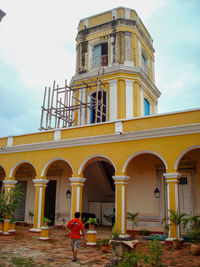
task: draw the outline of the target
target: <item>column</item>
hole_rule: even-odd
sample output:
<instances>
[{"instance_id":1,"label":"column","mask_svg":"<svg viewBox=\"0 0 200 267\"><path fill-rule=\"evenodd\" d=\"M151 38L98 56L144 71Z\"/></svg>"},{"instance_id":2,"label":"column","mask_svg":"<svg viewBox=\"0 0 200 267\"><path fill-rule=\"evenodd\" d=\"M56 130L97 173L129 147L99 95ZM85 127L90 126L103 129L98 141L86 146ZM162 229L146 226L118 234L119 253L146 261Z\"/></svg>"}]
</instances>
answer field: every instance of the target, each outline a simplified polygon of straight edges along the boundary
<instances>
[{"instance_id":1,"label":"column","mask_svg":"<svg viewBox=\"0 0 200 267\"><path fill-rule=\"evenodd\" d=\"M114 179L115 187L115 221L117 224L119 228L121 234L120 237L125 237L129 236L126 233L127 229L127 187L128 181L130 177L128 176L113 176L112 178Z\"/></svg>"},{"instance_id":2,"label":"column","mask_svg":"<svg viewBox=\"0 0 200 267\"><path fill-rule=\"evenodd\" d=\"M3 184L5 191L5 198L8 193L9 195L10 190L14 188L16 183L18 182L14 180L3 180ZM8 235L9 233L9 223L10 219L9 217L5 217L4 219L3 230L3 235ZM9 196L8 194L8 199L6 198L7 199L7 203L9 203L10 199L9 201Z\"/></svg>"},{"instance_id":3,"label":"column","mask_svg":"<svg viewBox=\"0 0 200 267\"><path fill-rule=\"evenodd\" d=\"M12 187L13 188L14 188L16 183L18 182L14 180L3 180L3 184L5 189L5 194L6 196L7 192L8 194Z\"/></svg>"},{"instance_id":4,"label":"column","mask_svg":"<svg viewBox=\"0 0 200 267\"><path fill-rule=\"evenodd\" d=\"M35 179L31 180L33 181L36 191L35 192L35 202L34 217L34 221L33 228L28 231L35 232L40 232L41 230L42 222L44 215L45 196L45 189L47 185L46 185L49 181L50 180L42 179Z\"/></svg>"},{"instance_id":5,"label":"column","mask_svg":"<svg viewBox=\"0 0 200 267\"><path fill-rule=\"evenodd\" d=\"M117 120L117 80L113 80L108 83L110 83L110 87L109 92L110 92L109 101L110 102L109 105L109 121L113 121Z\"/></svg>"},{"instance_id":6,"label":"column","mask_svg":"<svg viewBox=\"0 0 200 267\"><path fill-rule=\"evenodd\" d=\"M125 80L126 86L126 119L132 119L133 117L133 81L131 80Z\"/></svg>"},{"instance_id":7,"label":"column","mask_svg":"<svg viewBox=\"0 0 200 267\"><path fill-rule=\"evenodd\" d=\"M126 32L124 33L125 43L125 54L124 65L127 66L134 66L132 56L132 33L130 32Z\"/></svg>"},{"instance_id":8,"label":"column","mask_svg":"<svg viewBox=\"0 0 200 267\"><path fill-rule=\"evenodd\" d=\"M179 180L180 174L178 173L165 173L164 176L166 180L167 186L167 190L168 206L168 210L173 210L177 212L178 210L178 212L180 211L179 200ZM177 229L177 232L175 225L171 224L168 226L170 227L169 231L169 235L167 239L168 241L171 240L175 239L180 236L180 229ZM170 214L168 211L168 216L169 218Z\"/></svg>"},{"instance_id":9,"label":"column","mask_svg":"<svg viewBox=\"0 0 200 267\"><path fill-rule=\"evenodd\" d=\"M76 211L80 211L78 212L82 213L82 190L84 183L86 180L86 178L76 177L73 177L69 178L69 179L71 183L72 189L71 207L71 213L70 218L74 218L74 214Z\"/></svg>"}]
</instances>

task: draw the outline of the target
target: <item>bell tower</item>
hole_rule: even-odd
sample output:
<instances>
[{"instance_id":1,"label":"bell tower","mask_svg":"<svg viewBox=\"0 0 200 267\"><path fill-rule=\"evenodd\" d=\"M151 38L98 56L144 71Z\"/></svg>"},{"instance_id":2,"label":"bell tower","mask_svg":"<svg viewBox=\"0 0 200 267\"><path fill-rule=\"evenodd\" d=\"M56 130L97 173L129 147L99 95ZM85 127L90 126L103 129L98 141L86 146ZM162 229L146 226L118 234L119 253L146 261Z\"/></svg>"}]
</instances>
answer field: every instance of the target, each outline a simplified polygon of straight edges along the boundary
<instances>
[{"instance_id":1,"label":"bell tower","mask_svg":"<svg viewBox=\"0 0 200 267\"><path fill-rule=\"evenodd\" d=\"M83 84L88 83L87 94L83 89L81 93L76 92L76 99L78 99L84 104L80 97L83 99L87 98L87 103L91 103L91 108L85 108L83 117L78 110L75 113L74 125L81 125L99 122L114 121L124 119L129 120L138 117L147 116L157 114L157 102L161 92L155 87L154 56L153 40L137 14L136 11L128 8L119 7L81 20L78 27L76 50L76 72L71 81L71 85ZM101 120L98 120L98 112L94 109L101 105L94 102L97 97L102 105L101 110ZM100 86L96 91L95 86ZM97 81L95 85L91 82Z\"/></svg>"}]
</instances>

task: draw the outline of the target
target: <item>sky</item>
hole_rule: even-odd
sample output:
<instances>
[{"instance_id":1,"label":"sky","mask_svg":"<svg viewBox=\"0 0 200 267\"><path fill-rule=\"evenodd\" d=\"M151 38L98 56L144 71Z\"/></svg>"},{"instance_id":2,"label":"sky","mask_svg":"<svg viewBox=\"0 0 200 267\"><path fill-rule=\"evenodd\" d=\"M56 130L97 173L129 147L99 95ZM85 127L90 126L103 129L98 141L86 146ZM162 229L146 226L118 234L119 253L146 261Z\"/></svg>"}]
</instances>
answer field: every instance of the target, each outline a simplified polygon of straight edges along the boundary
<instances>
[{"instance_id":1,"label":"sky","mask_svg":"<svg viewBox=\"0 0 200 267\"><path fill-rule=\"evenodd\" d=\"M41 108L45 86L52 86L54 79L60 85L64 84L66 78L70 82L71 78L75 73L75 63L76 59L75 50L78 21L84 18L121 6L135 9L149 32L154 41L155 57L155 74L156 86L161 91L161 96L158 101L158 113L163 113L200 108L200 0L103 0L99 1L89 0L76 0L72 1L62 0L0 0L0 7L6 14L0 24L0 137L18 135L33 132L37 132L40 126Z\"/></svg>"}]
</instances>

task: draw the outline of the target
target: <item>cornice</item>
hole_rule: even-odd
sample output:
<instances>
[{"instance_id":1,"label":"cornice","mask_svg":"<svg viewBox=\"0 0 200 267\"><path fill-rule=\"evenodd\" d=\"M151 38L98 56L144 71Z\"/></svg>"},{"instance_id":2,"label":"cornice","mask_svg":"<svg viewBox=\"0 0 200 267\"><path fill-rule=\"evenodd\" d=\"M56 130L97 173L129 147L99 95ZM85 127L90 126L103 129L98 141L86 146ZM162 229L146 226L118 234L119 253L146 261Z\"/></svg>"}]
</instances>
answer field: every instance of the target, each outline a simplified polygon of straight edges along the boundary
<instances>
[{"instance_id":1,"label":"cornice","mask_svg":"<svg viewBox=\"0 0 200 267\"><path fill-rule=\"evenodd\" d=\"M145 139L173 136L200 133L200 123L195 124L159 128L145 130L128 132L124 132L120 134L116 133L105 135L85 137L69 139L59 140L54 141L44 142L29 144L19 145L10 147L6 147L4 150L0 151L0 154L6 154L20 152L35 151L51 149L63 148L80 146L84 146L109 143L131 141Z\"/></svg>"},{"instance_id":2,"label":"cornice","mask_svg":"<svg viewBox=\"0 0 200 267\"><path fill-rule=\"evenodd\" d=\"M149 79L140 67L130 66L125 66L122 64L120 64L120 65L108 67L104 67L104 76L105 78L105 75L110 75L115 74L120 72L124 72L130 74L137 74L143 82L147 84L150 88L152 91L152 93L158 97L162 94L161 93L151 80ZM97 77L98 75L98 70L100 69L96 69L85 73L79 74L74 75L71 80L70 84L84 80L89 79L87 78L93 79ZM106 79L104 78L104 82Z\"/></svg>"}]
</instances>

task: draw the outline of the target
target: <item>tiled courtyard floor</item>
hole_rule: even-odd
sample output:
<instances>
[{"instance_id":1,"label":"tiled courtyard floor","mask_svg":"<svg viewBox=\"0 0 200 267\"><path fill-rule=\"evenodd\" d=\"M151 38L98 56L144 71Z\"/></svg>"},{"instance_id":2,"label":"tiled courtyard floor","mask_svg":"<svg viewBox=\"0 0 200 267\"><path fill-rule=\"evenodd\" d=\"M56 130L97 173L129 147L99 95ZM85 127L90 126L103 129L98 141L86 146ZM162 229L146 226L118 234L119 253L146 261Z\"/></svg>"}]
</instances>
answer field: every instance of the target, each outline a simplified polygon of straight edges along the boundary
<instances>
[{"instance_id":1,"label":"tiled courtyard floor","mask_svg":"<svg viewBox=\"0 0 200 267\"><path fill-rule=\"evenodd\" d=\"M70 240L65 237L64 229L50 229L50 240L46 241L39 241L39 234L32 233L28 232L29 228L25 227L17 226L17 230L15 235L5 236L0 235L0 266L46 266L60 266L65 267L69 266L98 267L105 266L110 262L111 250L107 253L102 253L99 247L88 247L84 241L82 241L82 246L78 255L78 263L74 264L71 263L72 255L70 245ZM176 249L169 245L162 244L163 250L163 255L162 257L164 266L171 266L200 267L200 256L192 256L190 252L190 243L184 243L181 249ZM104 227L97 227L97 239L109 238L112 229ZM141 240L140 235L136 238L140 241L137 247L138 252L141 248L146 251L146 246L152 241L147 241ZM26 265L20 264L20 259L16 260L16 258L32 258L34 265Z\"/></svg>"}]
</instances>

